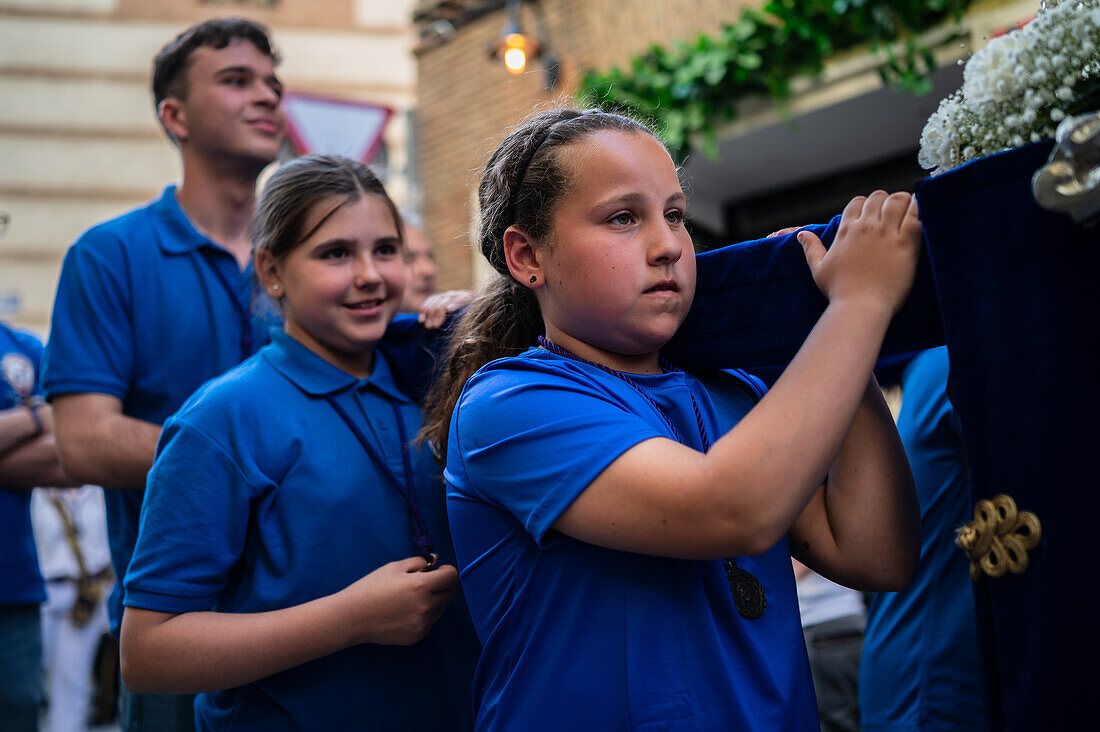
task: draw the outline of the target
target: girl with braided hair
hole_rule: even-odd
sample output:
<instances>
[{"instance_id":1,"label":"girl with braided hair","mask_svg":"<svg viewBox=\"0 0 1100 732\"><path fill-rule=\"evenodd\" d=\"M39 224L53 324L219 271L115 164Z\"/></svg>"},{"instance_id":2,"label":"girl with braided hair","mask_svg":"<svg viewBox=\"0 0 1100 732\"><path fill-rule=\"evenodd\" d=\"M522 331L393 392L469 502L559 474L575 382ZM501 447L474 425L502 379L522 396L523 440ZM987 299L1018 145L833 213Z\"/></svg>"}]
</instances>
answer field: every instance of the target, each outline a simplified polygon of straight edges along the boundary
<instances>
[{"instance_id":1,"label":"girl with braided hair","mask_svg":"<svg viewBox=\"0 0 1100 732\"><path fill-rule=\"evenodd\" d=\"M505 138L488 161L479 189L478 244L499 276L465 313L452 342L447 369L432 396L424 430L446 462L448 514L463 586L483 648L474 684L478 730L685 729L812 730L819 723L798 613L791 555L835 581L867 590L904 587L918 558L916 506L908 465L872 371L887 325L911 286L922 230L911 196L878 191L850 202L828 253L813 233L800 233L809 268L830 303L793 362L769 392L759 380L738 370L687 374L660 357L692 303L696 273L691 238L685 227L686 198L668 152L648 128L626 117L593 110L558 109L534 115Z\"/></svg>"}]
</instances>

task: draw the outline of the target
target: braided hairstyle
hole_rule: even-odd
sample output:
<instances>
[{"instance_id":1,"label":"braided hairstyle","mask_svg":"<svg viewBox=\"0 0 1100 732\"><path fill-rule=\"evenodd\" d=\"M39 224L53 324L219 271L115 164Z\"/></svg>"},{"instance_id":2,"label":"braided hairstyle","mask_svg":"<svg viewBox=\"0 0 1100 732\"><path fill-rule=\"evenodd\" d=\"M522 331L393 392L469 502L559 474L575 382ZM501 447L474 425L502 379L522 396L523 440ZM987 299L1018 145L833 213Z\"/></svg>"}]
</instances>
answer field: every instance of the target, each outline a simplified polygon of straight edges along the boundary
<instances>
[{"instance_id":1,"label":"braided hairstyle","mask_svg":"<svg viewBox=\"0 0 1100 732\"><path fill-rule=\"evenodd\" d=\"M445 355L444 369L427 396L425 421L419 439L431 443L437 460L444 463L451 416L466 380L485 364L499 358L517 355L537 343L538 336L544 333L544 324L534 292L514 279L508 269L503 241L505 231L513 226L541 245L549 247L555 206L571 187L570 171L561 165L561 149L603 129L656 136L648 126L623 115L591 109L558 108L534 114L507 135L489 158L478 188L478 208L473 238L496 273L466 309L453 330Z\"/></svg>"}]
</instances>

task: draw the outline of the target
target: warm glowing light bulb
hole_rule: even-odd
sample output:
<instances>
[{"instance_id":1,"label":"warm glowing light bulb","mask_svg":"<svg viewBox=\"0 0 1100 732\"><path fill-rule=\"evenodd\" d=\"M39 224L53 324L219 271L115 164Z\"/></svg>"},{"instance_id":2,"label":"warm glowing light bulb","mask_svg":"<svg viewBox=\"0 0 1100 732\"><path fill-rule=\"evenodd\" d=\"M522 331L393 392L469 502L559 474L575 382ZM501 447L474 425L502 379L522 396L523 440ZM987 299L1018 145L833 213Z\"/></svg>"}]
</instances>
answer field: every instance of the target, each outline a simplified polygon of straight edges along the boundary
<instances>
[{"instance_id":1,"label":"warm glowing light bulb","mask_svg":"<svg viewBox=\"0 0 1100 732\"><path fill-rule=\"evenodd\" d=\"M523 73L526 63L526 52L521 48L509 48L504 55L504 61L505 65L509 71L515 74Z\"/></svg>"},{"instance_id":2,"label":"warm glowing light bulb","mask_svg":"<svg viewBox=\"0 0 1100 732\"><path fill-rule=\"evenodd\" d=\"M503 62L510 73L518 75L524 72L528 59L538 58L539 52L539 45L534 39L517 31L505 33L493 47L491 52L494 57L499 59Z\"/></svg>"}]
</instances>

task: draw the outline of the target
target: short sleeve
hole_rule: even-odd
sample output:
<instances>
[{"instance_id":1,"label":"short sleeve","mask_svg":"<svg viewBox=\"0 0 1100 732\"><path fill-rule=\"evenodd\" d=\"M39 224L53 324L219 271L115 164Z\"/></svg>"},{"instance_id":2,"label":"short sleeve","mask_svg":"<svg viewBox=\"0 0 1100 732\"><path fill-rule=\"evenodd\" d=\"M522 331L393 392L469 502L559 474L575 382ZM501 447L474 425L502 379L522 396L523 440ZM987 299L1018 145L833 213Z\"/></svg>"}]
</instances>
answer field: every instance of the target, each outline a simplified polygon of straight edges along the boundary
<instances>
[{"instance_id":1,"label":"short sleeve","mask_svg":"<svg viewBox=\"0 0 1100 732\"><path fill-rule=\"evenodd\" d=\"M45 354L43 385L48 397L68 393L101 393L124 399L127 393L132 371L134 349L129 280L120 244L112 233L92 228L67 253L63 263L51 321L51 331Z\"/></svg>"},{"instance_id":2,"label":"short sleeve","mask_svg":"<svg viewBox=\"0 0 1100 732\"><path fill-rule=\"evenodd\" d=\"M504 508L517 518L536 542L542 543L553 523L599 474L627 450L646 439L663 436L661 430L635 414L630 405L595 381L563 373L499 369L477 373L467 384L452 419L446 476L452 490Z\"/></svg>"},{"instance_id":3,"label":"short sleeve","mask_svg":"<svg viewBox=\"0 0 1100 732\"><path fill-rule=\"evenodd\" d=\"M166 423L155 463L149 474L141 515L138 540L125 580L125 605L163 612L177 613L213 609L227 582L228 575L243 553L254 486L259 481L227 454L213 438L196 427L174 418Z\"/></svg>"}]
</instances>

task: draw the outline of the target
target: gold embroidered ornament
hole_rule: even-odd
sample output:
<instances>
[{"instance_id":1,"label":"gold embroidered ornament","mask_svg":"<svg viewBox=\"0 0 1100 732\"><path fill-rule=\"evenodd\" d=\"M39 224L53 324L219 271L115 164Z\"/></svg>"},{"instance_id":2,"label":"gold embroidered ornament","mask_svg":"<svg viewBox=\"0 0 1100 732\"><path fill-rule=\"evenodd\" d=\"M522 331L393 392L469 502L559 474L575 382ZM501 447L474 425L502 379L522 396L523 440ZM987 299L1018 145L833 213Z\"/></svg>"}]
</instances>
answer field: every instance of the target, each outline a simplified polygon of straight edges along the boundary
<instances>
[{"instance_id":1,"label":"gold embroidered ornament","mask_svg":"<svg viewBox=\"0 0 1100 732\"><path fill-rule=\"evenodd\" d=\"M966 552L970 559L970 579L976 582L983 573L991 577L1001 577L1007 572L1022 574L1028 567L1028 551L1038 545L1041 535L1040 521L1034 513L1018 510L1015 501L1007 494L1000 494L989 500L981 500L975 505L974 519L957 531L956 544Z\"/></svg>"}]
</instances>

